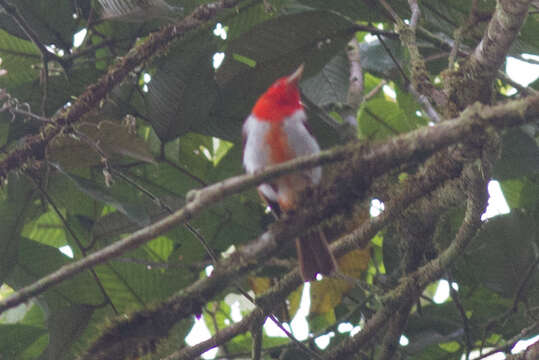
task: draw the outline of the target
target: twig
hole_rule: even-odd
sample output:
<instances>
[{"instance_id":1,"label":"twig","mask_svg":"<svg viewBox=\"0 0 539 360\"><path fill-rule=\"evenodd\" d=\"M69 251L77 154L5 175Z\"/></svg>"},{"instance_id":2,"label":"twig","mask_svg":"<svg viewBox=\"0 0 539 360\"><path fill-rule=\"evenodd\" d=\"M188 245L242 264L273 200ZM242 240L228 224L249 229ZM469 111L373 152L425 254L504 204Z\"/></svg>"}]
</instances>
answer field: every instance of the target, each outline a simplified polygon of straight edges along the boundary
<instances>
[{"instance_id":1,"label":"twig","mask_svg":"<svg viewBox=\"0 0 539 360\"><path fill-rule=\"evenodd\" d=\"M71 227L58 208L55 203L47 192L38 184L34 181L35 185L41 193L47 200L47 201L52 207L54 211L58 217L61 221L64 227L69 233L79 248L84 257L87 255L86 250ZM95 281L107 304L110 305L114 313L118 315L119 313L111 299L105 289L102 283L94 269L90 267L90 271Z\"/></svg>"},{"instance_id":2,"label":"twig","mask_svg":"<svg viewBox=\"0 0 539 360\"><path fill-rule=\"evenodd\" d=\"M465 360L469 360L470 353L472 349L472 343L470 335L470 329L467 315L463 305L460 299L459 293L452 287L453 280L451 276L448 276L449 288L451 298L457 309L458 310L462 320L466 345L466 355Z\"/></svg>"},{"instance_id":3,"label":"twig","mask_svg":"<svg viewBox=\"0 0 539 360\"><path fill-rule=\"evenodd\" d=\"M5 110L8 110L10 113L22 115L28 118L40 121L41 122L49 124L55 124L52 120L46 117L38 115L28 111L22 110L18 108L10 107L12 108L6 108ZM0 108L0 112L4 111L4 108Z\"/></svg>"},{"instance_id":4,"label":"twig","mask_svg":"<svg viewBox=\"0 0 539 360\"><path fill-rule=\"evenodd\" d=\"M524 277L522 277L516 292L514 296L512 305L510 311L516 311L527 284L536 272L537 268L539 264L539 256L530 264L530 266Z\"/></svg>"},{"instance_id":5,"label":"twig","mask_svg":"<svg viewBox=\"0 0 539 360\"><path fill-rule=\"evenodd\" d=\"M189 177L204 187L208 184L203 180L182 167L178 165L169 159L165 157L164 157L164 161L169 165L183 174Z\"/></svg>"},{"instance_id":6,"label":"twig","mask_svg":"<svg viewBox=\"0 0 539 360\"><path fill-rule=\"evenodd\" d=\"M139 258L127 257L121 257L111 260L116 262L131 263L136 264L143 265L148 268L154 268L156 269L161 268L165 269L174 268L181 268L188 269L192 271L201 271L209 265L211 265L211 262L207 261L194 264L171 263L169 262L159 262L151 261Z\"/></svg>"},{"instance_id":7,"label":"twig","mask_svg":"<svg viewBox=\"0 0 539 360\"><path fill-rule=\"evenodd\" d=\"M235 323L222 330L209 339L201 342L191 347L184 348L169 355L163 360L183 360L194 359L206 351L228 341L236 336L249 330L252 323L260 321L264 318L265 314L261 309L255 309L247 316L238 322Z\"/></svg>"},{"instance_id":8,"label":"twig","mask_svg":"<svg viewBox=\"0 0 539 360\"><path fill-rule=\"evenodd\" d=\"M365 102L369 100L375 96L383 87L383 86L387 85L387 81L384 79L383 79L368 93L364 96L364 102Z\"/></svg>"},{"instance_id":9,"label":"twig","mask_svg":"<svg viewBox=\"0 0 539 360\"><path fill-rule=\"evenodd\" d=\"M414 87L410 85L408 89L416 99L418 102L422 107L425 112L434 123L440 123L442 120L441 116L438 113L434 107L426 96L416 91Z\"/></svg>"},{"instance_id":10,"label":"twig","mask_svg":"<svg viewBox=\"0 0 539 360\"><path fill-rule=\"evenodd\" d=\"M363 101L364 82L362 66L361 67L359 44L355 36L348 44L348 49L347 53L350 66L349 89L347 99L347 104L350 108L349 114L345 114L344 120L357 132L357 112Z\"/></svg>"},{"instance_id":11,"label":"twig","mask_svg":"<svg viewBox=\"0 0 539 360\"><path fill-rule=\"evenodd\" d=\"M409 25L411 30L415 33L417 26L418 21L421 14L420 9L418 5L417 0L408 0L409 5L412 12L412 14Z\"/></svg>"},{"instance_id":12,"label":"twig","mask_svg":"<svg viewBox=\"0 0 539 360\"><path fill-rule=\"evenodd\" d=\"M539 322L536 322L531 325L521 330L519 334L515 335L514 337L510 339L503 345L497 347L474 359L475 360L479 360L484 359L496 353L504 351L508 351L521 339L533 331L537 328L539 328Z\"/></svg>"},{"instance_id":13,"label":"twig","mask_svg":"<svg viewBox=\"0 0 539 360\"><path fill-rule=\"evenodd\" d=\"M402 21L399 16L391 6L384 0L379 0L379 1L386 10L391 16L395 22L399 22L397 21L400 20Z\"/></svg>"},{"instance_id":14,"label":"twig","mask_svg":"<svg viewBox=\"0 0 539 360\"><path fill-rule=\"evenodd\" d=\"M252 340L251 359L254 360L261 360L261 354L263 338L263 327L264 321L258 321L251 324L250 330L253 341Z\"/></svg>"},{"instance_id":15,"label":"twig","mask_svg":"<svg viewBox=\"0 0 539 360\"><path fill-rule=\"evenodd\" d=\"M396 59L391 50L387 45L381 36L377 35L376 35L380 43L391 58L398 70L402 77L405 84L409 84L411 82L410 81L403 68L399 61Z\"/></svg>"}]
</instances>

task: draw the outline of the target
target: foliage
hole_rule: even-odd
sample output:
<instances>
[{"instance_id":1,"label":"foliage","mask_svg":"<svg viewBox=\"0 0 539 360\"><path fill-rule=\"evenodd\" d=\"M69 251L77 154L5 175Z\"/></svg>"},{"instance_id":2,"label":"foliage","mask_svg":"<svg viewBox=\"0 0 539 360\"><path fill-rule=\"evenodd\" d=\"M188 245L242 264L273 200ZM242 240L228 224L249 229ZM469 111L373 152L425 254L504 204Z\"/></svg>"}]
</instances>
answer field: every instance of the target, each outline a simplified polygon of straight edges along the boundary
<instances>
[{"instance_id":1,"label":"foliage","mask_svg":"<svg viewBox=\"0 0 539 360\"><path fill-rule=\"evenodd\" d=\"M301 85L313 130L324 149L343 143L343 120L350 109L347 100L351 68L345 47L352 38L358 39L364 78L363 103L352 111L358 124L354 136L367 143L385 140L429 125L429 113L409 89L412 55L394 32L393 20L377 1L246 0L167 45L166 51L134 69L95 108L54 138L45 149L10 174L0 192L0 300L67 264L72 264L183 207L189 191L241 174L241 125L257 97L274 79L305 63L306 71ZM227 198L189 221L112 260L77 275L0 316L0 359L70 359L84 353L119 318L154 308L203 277L211 260L199 237L218 255L256 239L273 221L252 189ZM491 177L499 182L511 211L486 221L466 251L442 276L457 283L459 290L441 305L430 301L437 281L425 289L421 299L410 299L408 324L397 330L408 338L411 344L395 349L401 358L434 359L458 358L469 350L502 345L536 320L539 304L539 226L539 125L532 123L501 131L501 156L496 160ZM37 38L33 40L9 11L0 11L0 67L8 72L0 72L0 162L32 137L41 137L50 120L67 109L87 89L111 71L111 67L162 27L180 21L205 0L101 0L97 1L23 0L11 1ZM317 336L333 332L341 322L363 327L367 319L384 306L384 295L409 273L403 270L403 220L398 218L375 236L367 249L352 251L338 260L346 278L328 279L311 284L310 332ZM417 33L419 49L437 89L445 89L452 39L460 33L459 61L479 43L495 8L495 0L477 1L421 1L422 15ZM294 263L295 250L290 245L223 290L200 308L212 335L234 323L226 296L241 286L259 296L279 282ZM414 270L443 251L452 241L462 222L465 203L453 203L437 213L429 243L435 255L424 252ZM151 339L152 346L138 351L160 359L185 346L181 341L193 325L193 316L177 322L172 329L149 328L132 336ZM374 197L389 201L386 190L421 172L421 159L375 179L368 197L360 204L364 211ZM539 13L531 11L509 55L539 54ZM309 358L290 340L262 334L262 358ZM223 342L219 351L228 357L251 352L255 330ZM492 82L494 103L525 96L533 90L513 89L504 76ZM274 307L274 314L287 321L297 312L302 286ZM365 359L384 355L381 331L380 340L369 342L360 352ZM345 343L352 334L337 332L320 356ZM390 1L400 17L410 17L408 1ZM348 220L336 219L341 235L350 232ZM242 316L247 317L254 305L243 299ZM221 23L227 37L214 33L216 23ZM75 34L85 31L83 42L74 44ZM458 32L472 19L471 31ZM439 106L439 112L448 118L450 113ZM224 55L224 61L219 66L214 59ZM73 256L62 253L68 246ZM539 82L529 85L539 91Z\"/></svg>"}]
</instances>

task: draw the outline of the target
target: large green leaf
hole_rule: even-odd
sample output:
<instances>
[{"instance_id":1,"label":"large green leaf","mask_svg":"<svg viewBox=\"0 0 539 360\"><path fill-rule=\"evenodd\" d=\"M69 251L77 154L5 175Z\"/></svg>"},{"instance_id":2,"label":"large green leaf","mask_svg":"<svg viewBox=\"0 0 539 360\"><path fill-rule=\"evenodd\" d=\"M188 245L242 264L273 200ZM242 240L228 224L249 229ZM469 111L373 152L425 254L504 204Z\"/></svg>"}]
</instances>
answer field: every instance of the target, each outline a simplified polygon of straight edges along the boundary
<instances>
[{"instance_id":1,"label":"large green leaf","mask_svg":"<svg viewBox=\"0 0 539 360\"><path fill-rule=\"evenodd\" d=\"M382 16L379 11L373 11L372 6L376 6L376 2L348 0L343 0L336 2L330 2L323 0L299 0L298 3L316 9L332 11L338 12L341 15L349 18L354 21L358 21L375 22L387 19L386 17Z\"/></svg>"},{"instance_id":2,"label":"large green leaf","mask_svg":"<svg viewBox=\"0 0 539 360\"><path fill-rule=\"evenodd\" d=\"M418 124L409 120L404 111L400 108L398 104L390 99L376 98L362 105L359 114L359 126L362 136L368 139L380 139L389 137L401 133L413 130L418 127Z\"/></svg>"},{"instance_id":3,"label":"large green leaf","mask_svg":"<svg viewBox=\"0 0 539 360\"><path fill-rule=\"evenodd\" d=\"M319 106L323 106L335 104L342 104L346 103L348 91L349 67L349 62L345 53L343 51L339 53L324 66L319 73L305 80L301 84L301 88L305 96Z\"/></svg>"},{"instance_id":4,"label":"large green leaf","mask_svg":"<svg viewBox=\"0 0 539 360\"><path fill-rule=\"evenodd\" d=\"M57 248L41 244L26 238L20 238L18 259L16 265L5 282L16 290L35 282L43 276L56 270L62 266L73 261L61 253ZM88 304L95 305L103 302L103 296L99 291L95 281L87 271L77 275L45 293L45 297L39 299L44 301L46 305L44 309L57 309L71 303Z\"/></svg>"},{"instance_id":5,"label":"large green leaf","mask_svg":"<svg viewBox=\"0 0 539 360\"><path fill-rule=\"evenodd\" d=\"M87 326L95 308L85 305L72 305L53 311L50 315L48 319L49 341L49 345L45 353L49 359L68 359L69 351L73 343L82 333Z\"/></svg>"},{"instance_id":6,"label":"large green leaf","mask_svg":"<svg viewBox=\"0 0 539 360\"><path fill-rule=\"evenodd\" d=\"M44 213L32 222L27 222L22 232L22 235L40 243L58 248L67 244L67 240L63 223L56 213L52 209Z\"/></svg>"},{"instance_id":7,"label":"large green leaf","mask_svg":"<svg viewBox=\"0 0 539 360\"><path fill-rule=\"evenodd\" d=\"M405 66L405 60L402 45L398 40L390 39L383 37L381 38L391 53L390 55L381 42L377 39L367 42L361 42L359 48L361 64L364 70L368 71L377 76L393 79L394 77L396 79L400 77L398 66L395 61L391 56L392 56L399 62L400 66Z\"/></svg>"},{"instance_id":8,"label":"large green leaf","mask_svg":"<svg viewBox=\"0 0 539 360\"><path fill-rule=\"evenodd\" d=\"M41 64L41 56L39 50L31 41L22 39L9 34L5 31L0 29L0 57L2 61L0 68L7 70L7 74L0 76L0 87L6 88L8 92L12 89L25 82L33 80L37 78L39 74L36 65Z\"/></svg>"},{"instance_id":9,"label":"large green leaf","mask_svg":"<svg viewBox=\"0 0 539 360\"><path fill-rule=\"evenodd\" d=\"M524 175L533 174L539 172L539 146L536 140L531 137L521 129L512 129L502 136L502 151L500 159L497 161L493 170L493 177L502 180L520 177Z\"/></svg>"},{"instance_id":10,"label":"large green leaf","mask_svg":"<svg viewBox=\"0 0 539 360\"><path fill-rule=\"evenodd\" d=\"M212 56L217 50L217 38L213 41L203 40L203 33L193 39L176 43L170 51L167 57L162 58L156 65L156 69L149 84L146 99L147 110L154 129L163 141L170 140L189 131L194 128L202 127L207 120L210 110L216 99L217 91L212 64Z\"/></svg>"},{"instance_id":11,"label":"large green leaf","mask_svg":"<svg viewBox=\"0 0 539 360\"><path fill-rule=\"evenodd\" d=\"M454 303L450 302L437 305L433 304L422 308L421 314L415 313L409 318L405 331L405 335L409 339L410 343L407 347L402 350L411 355L415 355L423 352L428 347L434 344L438 344L452 340L460 340L464 334L463 325L459 320L459 315L458 310Z\"/></svg>"},{"instance_id":12,"label":"large green leaf","mask_svg":"<svg viewBox=\"0 0 539 360\"><path fill-rule=\"evenodd\" d=\"M61 173L67 177L83 192L89 196L97 200L110 205L125 215L134 222L143 225L148 225L150 222L147 212L143 204L139 201L133 198L129 198L124 195L113 191L118 188L111 189L91 180L63 171L59 166L55 165L55 166Z\"/></svg>"},{"instance_id":13,"label":"large green leaf","mask_svg":"<svg viewBox=\"0 0 539 360\"><path fill-rule=\"evenodd\" d=\"M537 223L536 218L518 210L513 210L510 214L497 216L488 220L470 246L469 251L457 268L457 282L471 285L479 283L506 298L514 297L523 279L529 270L531 265L537 261L537 254L535 250L539 244L537 234ZM534 292L538 289L539 281L538 273L534 272L535 276L531 277L524 289L529 289ZM532 292L524 291L522 299L526 297L535 304L539 297L532 297Z\"/></svg>"},{"instance_id":14,"label":"large green leaf","mask_svg":"<svg viewBox=\"0 0 539 360\"><path fill-rule=\"evenodd\" d=\"M528 210L532 214L538 214L539 206L537 199L539 198L539 180L538 175L520 178L510 179L501 182L501 187L505 198L510 208L523 208Z\"/></svg>"},{"instance_id":15,"label":"large green leaf","mask_svg":"<svg viewBox=\"0 0 539 360\"><path fill-rule=\"evenodd\" d=\"M24 226L24 222L32 211L34 206L33 202L34 192L33 186L26 177L11 173L8 177L8 183L7 187L1 195L0 204L0 284L10 272L17 262L19 254L19 234Z\"/></svg>"},{"instance_id":16,"label":"large green leaf","mask_svg":"<svg viewBox=\"0 0 539 360\"><path fill-rule=\"evenodd\" d=\"M24 351L33 343L38 340L40 336L46 333L46 328L17 324L0 324L0 357L7 359L19 359Z\"/></svg>"}]
</instances>

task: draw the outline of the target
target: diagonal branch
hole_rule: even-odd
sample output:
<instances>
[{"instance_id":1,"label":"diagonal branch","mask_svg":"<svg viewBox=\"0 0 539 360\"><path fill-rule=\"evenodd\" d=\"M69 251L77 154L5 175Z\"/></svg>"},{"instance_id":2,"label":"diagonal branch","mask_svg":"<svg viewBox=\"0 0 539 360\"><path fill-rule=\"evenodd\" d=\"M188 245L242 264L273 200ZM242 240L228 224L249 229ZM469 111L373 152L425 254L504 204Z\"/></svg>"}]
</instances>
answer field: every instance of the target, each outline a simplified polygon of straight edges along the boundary
<instances>
[{"instance_id":1,"label":"diagonal branch","mask_svg":"<svg viewBox=\"0 0 539 360\"><path fill-rule=\"evenodd\" d=\"M356 143L324 151L312 156L302 157L264 170L252 175L236 176L188 194L188 203L176 212L80 260L64 266L34 283L21 289L9 297L0 301L0 313L17 305L84 270L117 257L141 245L157 236L190 219L209 207L229 196L286 173L339 161L352 160L355 167L369 170L366 176L374 178L403 163L415 161L447 146L461 141L479 129L489 127L501 128L520 125L533 120L539 116L539 96L533 96L494 106L477 104L464 111L460 118L444 122L436 126L423 128L374 145ZM283 230L273 238L269 235L262 236L260 240L250 247L246 247L242 252L245 257L253 261L264 258L284 241L296 235L301 229ZM228 273L224 272L229 278L223 277L226 284L235 276L236 272ZM238 264L233 264L236 271L240 271ZM250 265L244 264L244 272Z\"/></svg>"}]
</instances>

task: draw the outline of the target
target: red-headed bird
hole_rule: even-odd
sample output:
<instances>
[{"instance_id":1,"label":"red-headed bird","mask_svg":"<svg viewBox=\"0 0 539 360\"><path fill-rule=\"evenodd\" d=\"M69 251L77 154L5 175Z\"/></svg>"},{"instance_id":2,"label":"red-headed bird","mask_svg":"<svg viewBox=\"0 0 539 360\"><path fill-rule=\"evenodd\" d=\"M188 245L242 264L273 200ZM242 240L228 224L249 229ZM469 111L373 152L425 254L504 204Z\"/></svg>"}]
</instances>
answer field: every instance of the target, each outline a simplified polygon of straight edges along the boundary
<instances>
[{"instance_id":1,"label":"red-headed bird","mask_svg":"<svg viewBox=\"0 0 539 360\"><path fill-rule=\"evenodd\" d=\"M298 84L303 72L303 64L295 72L274 82L265 93L261 95L244 123L242 132L244 141L243 164L248 173L253 173L266 167L287 161L297 157L316 153L320 151L319 145L308 128L307 117L300 99ZM319 184L323 172L319 166L311 169L282 176L272 181L258 185L258 192L277 215L295 209L298 199L298 194L308 186ZM335 261L329 249L322 230L310 232L309 237L301 236L296 240L297 252L302 276L305 282L316 279L316 273L327 275L336 269Z\"/></svg>"}]
</instances>

